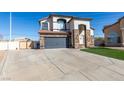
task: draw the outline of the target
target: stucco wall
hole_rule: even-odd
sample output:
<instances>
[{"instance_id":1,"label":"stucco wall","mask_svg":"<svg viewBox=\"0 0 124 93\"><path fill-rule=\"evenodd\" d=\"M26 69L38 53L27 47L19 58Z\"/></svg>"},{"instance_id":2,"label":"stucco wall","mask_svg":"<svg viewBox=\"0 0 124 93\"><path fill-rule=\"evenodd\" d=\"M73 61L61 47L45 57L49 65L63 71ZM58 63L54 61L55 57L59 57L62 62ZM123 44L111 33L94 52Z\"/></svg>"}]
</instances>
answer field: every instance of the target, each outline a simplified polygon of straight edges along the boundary
<instances>
[{"instance_id":1,"label":"stucco wall","mask_svg":"<svg viewBox=\"0 0 124 93\"><path fill-rule=\"evenodd\" d=\"M82 24L86 25L86 29L89 30L90 30L90 35L94 36L94 31L95 30L91 29L90 21L78 20L74 20L74 29L78 29L78 27L81 23Z\"/></svg>"},{"instance_id":2,"label":"stucco wall","mask_svg":"<svg viewBox=\"0 0 124 93\"><path fill-rule=\"evenodd\" d=\"M78 29L79 24L83 24L86 25L86 29L90 30L90 21L77 20L74 20L74 29Z\"/></svg>"},{"instance_id":3,"label":"stucco wall","mask_svg":"<svg viewBox=\"0 0 124 93\"><path fill-rule=\"evenodd\" d=\"M8 47L8 42L0 42L0 50L7 50L9 46Z\"/></svg>"},{"instance_id":4,"label":"stucco wall","mask_svg":"<svg viewBox=\"0 0 124 93\"><path fill-rule=\"evenodd\" d=\"M19 42L17 41L10 41L12 42L6 41L1 41L0 44L0 50L9 50L7 49L14 50L19 49Z\"/></svg>"},{"instance_id":5,"label":"stucco wall","mask_svg":"<svg viewBox=\"0 0 124 93\"><path fill-rule=\"evenodd\" d=\"M34 46L33 41L20 41L19 44L19 48L22 49L32 49Z\"/></svg>"},{"instance_id":6,"label":"stucco wall","mask_svg":"<svg viewBox=\"0 0 124 93\"><path fill-rule=\"evenodd\" d=\"M94 30L92 29L90 29L90 32L91 36L94 36Z\"/></svg>"},{"instance_id":7,"label":"stucco wall","mask_svg":"<svg viewBox=\"0 0 124 93\"><path fill-rule=\"evenodd\" d=\"M0 50L10 50L8 49L12 50L23 49L29 49L33 48L33 42L31 41L10 41L12 42L6 41L1 41L0 44Z\"/></svg>"}]
</instances>

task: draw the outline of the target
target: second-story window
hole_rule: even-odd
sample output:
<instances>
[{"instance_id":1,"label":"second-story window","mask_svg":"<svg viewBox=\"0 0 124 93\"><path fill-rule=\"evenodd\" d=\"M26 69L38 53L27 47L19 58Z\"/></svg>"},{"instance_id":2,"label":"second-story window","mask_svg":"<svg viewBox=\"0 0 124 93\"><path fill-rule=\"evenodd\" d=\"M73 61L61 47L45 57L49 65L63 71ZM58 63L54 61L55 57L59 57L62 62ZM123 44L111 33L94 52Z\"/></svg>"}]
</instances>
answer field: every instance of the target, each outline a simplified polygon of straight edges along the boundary
<instances>
[{"instance_id":1,"label":"second-story window","mask_svg":"<svg viewBox=\"0 0 124 93\"><path fill-rule=\"evenodd\" d=\"M42 22L42 30L48 30L48 22Z\"/></svg>"},{"instance_id":2,"label":"second-story window","mask_svg":"<svg viewBox=\"0 0 124 93\"><path fill-rule=\"evenodd\" d=\"M57 21L58 25L58 29L61 30L66 30L66 20L64 19L58 19Z\"/></svg>"}]
</instances>

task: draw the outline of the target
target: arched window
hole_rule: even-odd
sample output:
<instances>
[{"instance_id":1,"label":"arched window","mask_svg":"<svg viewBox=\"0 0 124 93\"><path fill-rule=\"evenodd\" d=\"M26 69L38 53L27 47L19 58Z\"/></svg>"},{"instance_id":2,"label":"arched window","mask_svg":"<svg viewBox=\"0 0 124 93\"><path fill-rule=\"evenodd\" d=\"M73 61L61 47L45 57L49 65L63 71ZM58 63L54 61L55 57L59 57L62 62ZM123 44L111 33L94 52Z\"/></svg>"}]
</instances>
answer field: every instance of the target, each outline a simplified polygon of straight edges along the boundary
<instances>
[{"instance_id":1,"label":"arched window","mask_svg":"<svg viewBox=\"0 0 124 93\"><path fill-rule=\"evenodd\" d=\"M64 19L58 19L57 21L58 25L58 29L61 30L66 30L66 20Z\"/></svg>"},{"instance_id":2,"label":"arched window","mask_svg":"<svg viewBox=\"0 0 124 93\"><path fill-rule=\"evenodd\" d=\"M120 38L119 34L115 31L110 31L108 35L108 43L120 43Z\"/></svg>"},{"instance_id":3,"label":"arched window","mask_svg":"<svg viewBox=\"0 0 124 93\"><path fill-rule=\"evenodd\" d=\"M86 25L82 24L80 24L78 25L79 33L79 35L82 31L86 31Z\"/></svg>"}]
</instances>

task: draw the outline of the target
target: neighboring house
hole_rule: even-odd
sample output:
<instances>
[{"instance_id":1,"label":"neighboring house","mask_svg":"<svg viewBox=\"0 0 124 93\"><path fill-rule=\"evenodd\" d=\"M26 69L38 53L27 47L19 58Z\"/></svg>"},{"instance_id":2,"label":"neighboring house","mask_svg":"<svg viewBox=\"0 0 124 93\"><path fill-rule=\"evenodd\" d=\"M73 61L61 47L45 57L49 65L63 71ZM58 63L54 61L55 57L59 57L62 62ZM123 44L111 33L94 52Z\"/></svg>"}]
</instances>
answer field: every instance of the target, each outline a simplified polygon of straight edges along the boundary
<instances>
[{"instance_id":1,"label":"neighboring house","mask_svg":"<svg viewBox=\"0 0 124 93\"><path fill-rule=\"evenodd\" d=\"M115 23L114 24L105 26L103 30L105 39L105 45L108 46L124 46L124 17L121 18Z\"/></svg>"},{"instance_id":2,"label":"neighboring house","mask_svg":"<svg viewBox=\"0 0 124 93\"><path fill-rule=\"evenodd\" d=\"M43 18L39 21L41 28L39 32L40 36L40 48L78 48L89 47L93 47L94 45L94 30L95 29L91 28L90 21L93 19L89 18L82 18L71 16L60 15L52 14L45 18Z\"/></svg>"},{"instance_id":3,"label":"neighboring house","mask_svg":"<svg viewBox=\"0 0 124 93\"><path fill-rule=\"evenodd\" d=\"M34 44L32 40L28 38L22 37L18 38L16 38L15 41L19 41L19 49L32 49L34 46Z\"/></svg>"}]
</instances>

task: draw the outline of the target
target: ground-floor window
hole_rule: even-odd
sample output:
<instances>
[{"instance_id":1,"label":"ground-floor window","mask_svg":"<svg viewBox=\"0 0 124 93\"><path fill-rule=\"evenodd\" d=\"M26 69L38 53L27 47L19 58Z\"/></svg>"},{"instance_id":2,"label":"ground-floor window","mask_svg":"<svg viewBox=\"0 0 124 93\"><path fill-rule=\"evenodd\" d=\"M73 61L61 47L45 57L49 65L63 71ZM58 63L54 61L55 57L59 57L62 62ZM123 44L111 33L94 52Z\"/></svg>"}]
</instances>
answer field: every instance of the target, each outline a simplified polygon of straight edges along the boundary
<instances>
[{"instance_id":1,"label":"ground-floor window","mask_svg":"<svg viewBox=\"0 0 124 93\"><path fill-rule=\"evenodd\" d=\"M120 38L119 34L115 31L110 31L107 38L107 42L110 43L120 43Z\"/></svg>"},{"instance_id":2,"label":"ground-floor window","mask_svg":"<svg viewBox=\"0 0 124 93\"><path fill-rule=\"evenodd\" d=\"M108 43L120 43L120 37L108 37Z\"/></svg>"}]
</instances>

